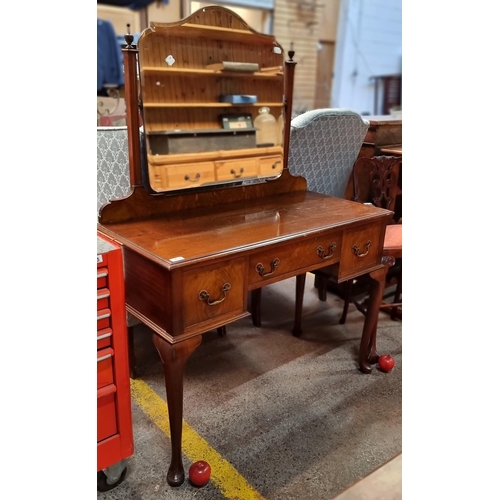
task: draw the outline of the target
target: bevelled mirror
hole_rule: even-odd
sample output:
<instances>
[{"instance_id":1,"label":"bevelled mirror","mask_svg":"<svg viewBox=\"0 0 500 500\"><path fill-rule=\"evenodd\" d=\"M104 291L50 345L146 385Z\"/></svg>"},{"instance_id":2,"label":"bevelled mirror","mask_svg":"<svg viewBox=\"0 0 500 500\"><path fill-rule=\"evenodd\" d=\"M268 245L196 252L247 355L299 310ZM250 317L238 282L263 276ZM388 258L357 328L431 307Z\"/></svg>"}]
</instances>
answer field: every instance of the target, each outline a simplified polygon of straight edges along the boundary
<instances>
[{"instance_id":1,"label":"bevelled mirror","mask_svg":"<svg viewBox=\"0 0 500 500\"><path fill-rule=\"evenodd\" d=\"M279 176L283 170L284 52L273 36L259 33L253 30L235 13L222 7L206 7L177 23L154 23L142 33L138 41L140 92L147 158L147 183L154 192L167 192L239 182L254 182Z\"/></svg>"}]
</instances>

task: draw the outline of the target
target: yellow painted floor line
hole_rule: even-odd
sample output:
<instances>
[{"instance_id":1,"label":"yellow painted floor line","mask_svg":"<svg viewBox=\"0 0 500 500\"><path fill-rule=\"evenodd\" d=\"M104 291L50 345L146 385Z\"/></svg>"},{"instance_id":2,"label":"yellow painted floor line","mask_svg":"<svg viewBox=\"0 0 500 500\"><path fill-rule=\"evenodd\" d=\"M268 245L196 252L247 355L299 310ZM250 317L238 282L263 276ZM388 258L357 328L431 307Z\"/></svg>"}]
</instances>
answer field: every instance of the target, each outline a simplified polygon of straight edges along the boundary
<instances>
[{"instance_id":1,"label":"yellow painted floor line","mask_svg":"<svg viewBox=\"0 0 500 500\"><path fill-rule=\"evenodd\" d=\"M238 472L235 468L214 449L183 420L182 447L182 452L190 461L205 460L211 465L211 480L226 498L233 500L265 500ZM144 381L131 379L131 394L134 401L155 424L170 438L170 433L167 403L150 388ZM188 471L185 469L186 480L188 480Z\"/></svg>"}]
</instances>

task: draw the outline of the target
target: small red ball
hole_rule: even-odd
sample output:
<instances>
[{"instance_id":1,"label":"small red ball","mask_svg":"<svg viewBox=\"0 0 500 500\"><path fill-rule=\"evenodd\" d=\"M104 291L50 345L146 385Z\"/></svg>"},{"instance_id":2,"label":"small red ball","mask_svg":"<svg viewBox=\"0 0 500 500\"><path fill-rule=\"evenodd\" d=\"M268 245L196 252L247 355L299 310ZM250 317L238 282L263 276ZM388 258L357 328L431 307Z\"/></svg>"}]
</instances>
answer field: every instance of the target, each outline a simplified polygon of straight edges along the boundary
<instances>
[{"instance_id":1,"label":"small red ball","mask_svg":"<svg viewBox=\"0 0 500 500\"><path fill-rule=\"evenodd\" d=\"M395 365L395 362L391 355L386 354L379 357L378 362L379 367L382 371L387 373L391 371Z\"/></svg>"},{"instance_id":2,"label":"small red ball","mask_svg":"<svg viewBox=\"0 0 500 500\"><path fill-rule=\"evenodd\" d=\"M193 463L189 470L189 479L192 484L198 487L204 486L209 482L211 474L211 466L205 461L201 460Z\"/></svg>"}]
</instances>

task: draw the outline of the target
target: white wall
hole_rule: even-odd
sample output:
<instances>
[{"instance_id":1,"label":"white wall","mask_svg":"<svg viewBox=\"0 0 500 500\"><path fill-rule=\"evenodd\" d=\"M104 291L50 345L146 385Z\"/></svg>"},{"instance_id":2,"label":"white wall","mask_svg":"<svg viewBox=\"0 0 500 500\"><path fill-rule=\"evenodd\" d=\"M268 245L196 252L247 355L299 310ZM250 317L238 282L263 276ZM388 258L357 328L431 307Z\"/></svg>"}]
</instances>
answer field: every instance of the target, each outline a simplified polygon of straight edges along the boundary
<instances>
[{"instance_id":1,"label":"white wall","mask_svg":"<svg viewBox=\"0 0 500 500\"><path fill-rule=\"evenodd\" d=\"M402 73L402 0L342 0L340 8L334 74L334 83L332 91L332 107L339 107L348 108L359 113L374 114L374 82L369 80L371 76L398 73Z\"/></svg>"}]
</instances>

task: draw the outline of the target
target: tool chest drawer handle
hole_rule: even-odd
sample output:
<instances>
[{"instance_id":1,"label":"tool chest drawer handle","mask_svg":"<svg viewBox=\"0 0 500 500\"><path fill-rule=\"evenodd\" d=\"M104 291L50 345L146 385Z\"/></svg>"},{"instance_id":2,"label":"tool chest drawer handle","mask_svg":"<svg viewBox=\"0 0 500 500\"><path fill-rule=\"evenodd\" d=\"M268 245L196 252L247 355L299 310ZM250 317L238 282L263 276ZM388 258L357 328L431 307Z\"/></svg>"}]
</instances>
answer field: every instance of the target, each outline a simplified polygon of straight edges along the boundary
<instances>
[{"instance_id":1,"label":"tool chest drawer handle","mask_svg":"<svg viewBox=\"0 0 500 500\"><path fill-rule=\"evenodd\" d=\"M99 336L97 336L97 341L101 340L105 338L107 338L111 336L111 332L106 332L108 333L105 333Z\"/></svg>"},{"instance_id":2,"label":"tool chest drawer handle","mask_svg":"<svg viewBox=\"0 0 500 500\"><path fill-rule=\"evenodd\" d=\"M107 354L101 357L97 358L97 363L98 363L107 359L111 358L112 355L111 354Z\"/></svg>"}]
</instances>

